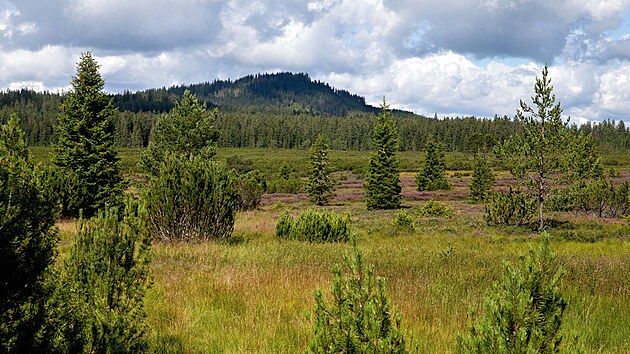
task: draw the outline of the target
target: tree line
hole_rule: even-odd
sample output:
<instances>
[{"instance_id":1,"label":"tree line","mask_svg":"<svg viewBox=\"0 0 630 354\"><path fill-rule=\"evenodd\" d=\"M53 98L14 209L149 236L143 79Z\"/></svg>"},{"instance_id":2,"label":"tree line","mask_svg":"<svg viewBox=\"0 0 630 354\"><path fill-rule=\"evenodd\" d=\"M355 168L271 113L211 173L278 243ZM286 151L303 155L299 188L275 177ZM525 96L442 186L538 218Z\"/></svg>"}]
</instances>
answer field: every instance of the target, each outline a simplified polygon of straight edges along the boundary
<instances>
[{"instance_id":1,"label":"tree line","mask_svg":"<svg viewBox=\"0 0 630 354\"><path fill-rule=\"evenodd\" d=\"M219 147L228 147L308 149L320 135L327 137L330 148L336 150L370 150L375 116L379 109L366 104L363 98L342 90L335 89L324 83L312 80L305 74L278 73L250 75L235 81L223 80L206 83L108 95L117 109L114 113L115 139L117 147L147 147L152 129L158 117L169 112L187 89L209 108L220 107L215 126L221 133L217 143ZM504 141L510 136L518 133L519 127L516 117L498 116L491 118L465 117L425 117L402 111L393 110L394 123L399 134L399 149L405 151L421 151L430 139L441 144L447 152L464 152L491 151L494 146ZM48 146L55 140L53 129L60 113L60 106L68 95L23 89L0 92L0 123L4 123L11 114L16 113L29 145ZM590 136L602 152L624 152L630 149L630 132L623 121L606 120L602 122L588 123L578 127L574 125L570 128Z\"/></svg>"}]
</instances>

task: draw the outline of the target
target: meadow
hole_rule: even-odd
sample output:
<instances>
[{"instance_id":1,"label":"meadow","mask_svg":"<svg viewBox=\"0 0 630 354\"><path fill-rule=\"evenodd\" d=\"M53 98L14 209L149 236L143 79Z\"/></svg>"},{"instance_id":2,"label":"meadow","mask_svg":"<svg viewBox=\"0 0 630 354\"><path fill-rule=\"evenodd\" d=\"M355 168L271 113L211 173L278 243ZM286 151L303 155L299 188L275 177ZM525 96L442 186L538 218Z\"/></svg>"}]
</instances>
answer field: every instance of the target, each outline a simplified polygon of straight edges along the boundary
<instances>
[{"instance_id":1,"label":"meadow","mask_svg":"<svg viewBox=\"0 0 630 354\"><path fill-rule=\"evenodd\" d=\"M315 289L322 289L327 297L331 280L330 267L352 248L350 244L312 244L304 242L278 240L274 233L277 218L285 211L295 215L312 206L303 194L264 195L259 209L238 213L233 237L226 241L195 244L174 244L154 243L152 268L154 283L146 299L151 347L155 353L295 353L303 351L309 342ZM411 352L430 353L454 352L457 334L467 330L471 309L480 308L485 294L500 277L504 261L518 263L531 246L540 242L540 236L531 226L509 227L489 226L484 222L484 205L467 202L471 157L464 154L447 154L447 169L454 189L444 192L415 192L413 178L422 158L422 153L400 152L403 187L403 210L367 211L363 199L362 179L369 156L369 152L349 151L330 151L330 161L337 171L336 196L328 208L350 216L354 234L358 239L366 261L374 265L376 274L384 278L391 303L400 314ZM582 213L550 213L546 216L552 221L548 231L558 262L566 271L562 284L562 292L569 302L562 324L563 351L569 353L630 353L630 228L626 219L603 219ZM284 162L297 176L303 176L307 166L308 150L248 149L219 149L216 157L245 168L274 174ZM448 205L454 211L451 218L423 218L418 212L431 199ZM630 179L630 162L626 156L603 157L607 167L616 167L621 180ZM136 175L139 150L123 149L120 154L125 175ZM75 232L72 220L60 223L63 238L59 247L62 258ZM416 230L403 229L392 224L400 211L412 217ZM512 183L509 174L493 163L498 170L495 187L501 189ZM49 148L35 148L30 150L36 160L46 160Z\"/></svg>"}]
</instances>

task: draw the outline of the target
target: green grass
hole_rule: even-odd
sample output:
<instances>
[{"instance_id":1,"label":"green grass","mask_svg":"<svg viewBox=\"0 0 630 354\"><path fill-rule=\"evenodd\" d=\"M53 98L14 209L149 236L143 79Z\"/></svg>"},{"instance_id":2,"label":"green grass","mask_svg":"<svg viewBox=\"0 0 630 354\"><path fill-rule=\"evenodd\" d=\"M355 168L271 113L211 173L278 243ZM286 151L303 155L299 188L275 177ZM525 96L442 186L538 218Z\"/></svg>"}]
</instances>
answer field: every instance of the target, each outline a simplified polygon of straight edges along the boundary
<instances>
[{"instance_id":1,"label":"green grass","mask_svg":"<svg viewBox=\"0 0 630 354\"><path fill-rule=\"evenodd\" d=\"M277 240L274 235L276 219L286 210L296 215L310 206L304 195L290 198L272 197L258 210L239 213L236 220L234 243L154 244L153 274L154 284L146 299L151 347L155 353L293 353L303 351L310 337L314 290L320 288L327 297L331 279L330 268L351 248L350 244L312 244L305 242ZM466 331L470 308L480 308L484 295L500 277L503 261L518 262L532 244L540 241L533 227L490 227L485 224L483 205L469 203L464 199L467 188L460 185L470 177L462 173L456 178L451 170L450 182L461 182L449 192L430 192L427 196L448 206L454 212L451 218L423 218L419 212L428 201L404 199L403 210L413 219L415 230L402 230L393 224L399 211L367 211L362 200L360 187L336 186L340 198L327 208L350 216L354 235L358 237L366 261L375 265L376 274L385 278L391 303L402 315L403 325L410 337L409 343L413 351L424 353L446 353L455 351L456 334ZM567 353L630 353L630 243L628 239L630 228L625 220L598 219L582 214L554 213L549 231L552 249L566 271L561 291L569 300L562 327L563 351ZM218 159L236 155L256 169L274 173L284 161L297 173L304 173L308 155L307 150L218 149ZM331 162L340 169L360 176L370 156L367 152L331 151ZM135 173L140 150L127 149L120 151L125 173ZM415 153L401 153L401 168L406 171L416 171L423 155ZM60 248L61 255L67 252L72 234L71 222L64 222ZM447 154L448 163L462 166L469 158L462 154ZM31 152L38 161L46 160L49 148L31 148ZM498 175L497 185L503 188L509 176L503 172ZM403 180L412 180L414 173L403 173Z\"/></svg>"}]
</instances>

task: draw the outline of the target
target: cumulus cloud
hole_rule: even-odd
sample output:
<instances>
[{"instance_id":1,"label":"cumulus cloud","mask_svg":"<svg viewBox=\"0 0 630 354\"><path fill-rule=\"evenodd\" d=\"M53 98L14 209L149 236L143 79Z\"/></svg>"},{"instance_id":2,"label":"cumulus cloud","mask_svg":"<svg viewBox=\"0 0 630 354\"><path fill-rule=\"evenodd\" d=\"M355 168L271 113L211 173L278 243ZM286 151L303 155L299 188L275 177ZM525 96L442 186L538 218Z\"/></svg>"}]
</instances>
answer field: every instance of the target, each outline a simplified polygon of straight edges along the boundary
<instances>
[{"instance_id":1,"label":"cumulus cloud","mask_svg":"<svg viewBox=\"0 0 630 354\"><path fill-rule=\"evenodd\" d=\"M630 71L630 20L625 16L630 8L630 0L597 1L587 0L454 0L300 0L288 1L260 0L47 0L0 1L0 88L32 87L38 90L67 87L81 51L92 50L101 65L109 91L133 90L238 77L258 72L281 71L308 72L312 77L364 96L373 104L378 104L384 95L397 107L423 114L493 116L514 114L520 100L532 96L534 81L544 63L549 63L556 93L567 113L579 121L627 116L630 86L626 73Z\"/></svg>"}]
</instances>

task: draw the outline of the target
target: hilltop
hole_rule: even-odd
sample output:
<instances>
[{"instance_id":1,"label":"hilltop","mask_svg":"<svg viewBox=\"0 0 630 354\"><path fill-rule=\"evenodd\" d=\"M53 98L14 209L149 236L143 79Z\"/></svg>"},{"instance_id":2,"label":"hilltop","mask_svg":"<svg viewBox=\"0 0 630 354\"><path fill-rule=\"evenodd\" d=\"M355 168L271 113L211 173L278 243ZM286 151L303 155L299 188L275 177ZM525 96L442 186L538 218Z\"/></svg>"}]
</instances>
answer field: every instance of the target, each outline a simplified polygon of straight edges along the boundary
<instances>
[{"instance_id":1,"label":"hilltop","mask_svg":"<svg viewBox=\"0 0 630 354\"><path fill-rule=\"evenodd\" d=\"M309 114L339 116L345 116L352 113L377 113L379 108L366 104L365 98L341 89L337 89L324 82L312 80L308 74L300 73L281 72L249 75L236 80L219 80L197 84L173 86L169 88L150 89L132 93L127 91L113 96L115 104L122 111L130 111L134 112L147 111L164 112L170 110L174 101L180 97L185 90L189 90L200 99L212 107L219 107L223 110L248 110L282 112L288 112L294 114ZM395 111L399 115L414 116L413 112Z\"/></svg>"}]
</instances>

